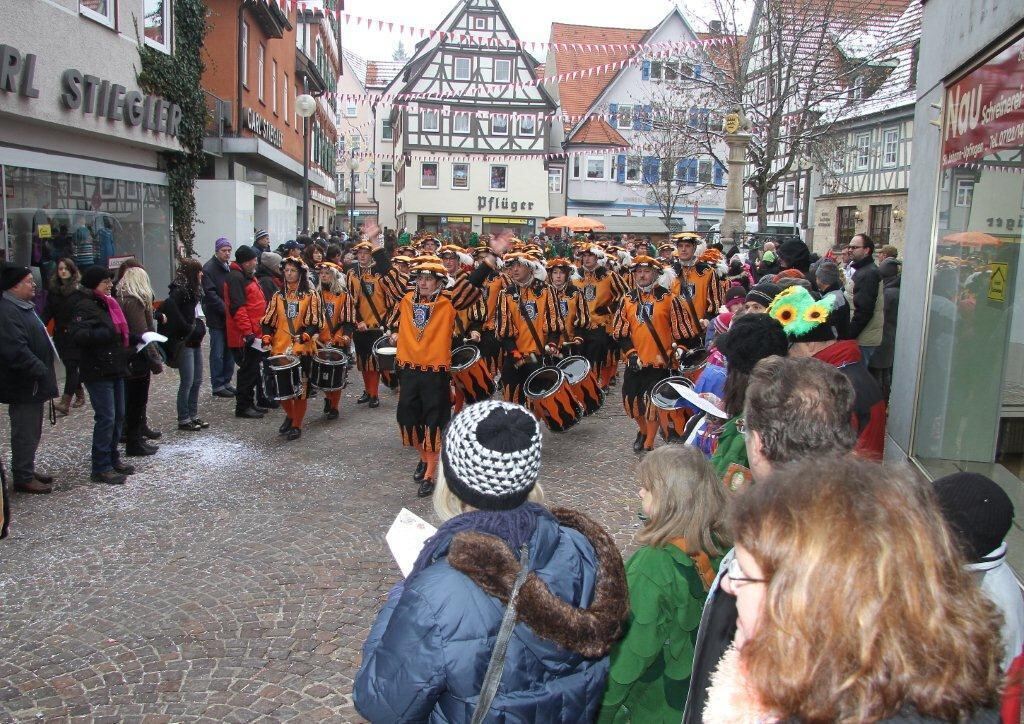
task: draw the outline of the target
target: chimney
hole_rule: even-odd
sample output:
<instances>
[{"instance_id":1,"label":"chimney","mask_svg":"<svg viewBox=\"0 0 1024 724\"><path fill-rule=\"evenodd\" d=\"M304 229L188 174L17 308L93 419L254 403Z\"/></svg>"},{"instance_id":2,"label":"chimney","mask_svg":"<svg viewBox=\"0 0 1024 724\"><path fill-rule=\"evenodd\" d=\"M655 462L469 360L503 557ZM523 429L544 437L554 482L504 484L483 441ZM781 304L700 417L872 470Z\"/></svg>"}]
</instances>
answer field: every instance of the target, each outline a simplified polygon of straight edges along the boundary
<instances>
[{"instance_id":1,"label":"chimney","mask_svg":"<svg viewBox=\"0 0 1024 724\"><path fill-rule=\"evenodd\" d=\"M713 20L709 22L709 33L717 35L722 33L722 20Z\"/></svg>"}]
</instances>

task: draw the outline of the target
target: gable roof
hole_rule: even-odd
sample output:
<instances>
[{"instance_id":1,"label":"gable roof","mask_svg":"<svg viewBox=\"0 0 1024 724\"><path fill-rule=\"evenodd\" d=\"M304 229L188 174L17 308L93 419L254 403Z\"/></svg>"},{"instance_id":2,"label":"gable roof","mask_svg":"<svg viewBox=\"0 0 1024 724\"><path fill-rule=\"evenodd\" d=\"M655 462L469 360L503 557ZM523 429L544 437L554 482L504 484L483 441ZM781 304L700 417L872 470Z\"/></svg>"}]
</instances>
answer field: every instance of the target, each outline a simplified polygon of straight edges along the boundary
<instances>
[{"instance_id":1,"label":"gable roof","mask_svg":"<svg viewBox=\"0 0 1024 724\"><path fill-rule=\"evenodd\" d=\"M581 144L601 146L628 147L629 143L623 136L602 118L595 116L590 116L566 142L566 144Z\"/></svg>"}]
</instances>

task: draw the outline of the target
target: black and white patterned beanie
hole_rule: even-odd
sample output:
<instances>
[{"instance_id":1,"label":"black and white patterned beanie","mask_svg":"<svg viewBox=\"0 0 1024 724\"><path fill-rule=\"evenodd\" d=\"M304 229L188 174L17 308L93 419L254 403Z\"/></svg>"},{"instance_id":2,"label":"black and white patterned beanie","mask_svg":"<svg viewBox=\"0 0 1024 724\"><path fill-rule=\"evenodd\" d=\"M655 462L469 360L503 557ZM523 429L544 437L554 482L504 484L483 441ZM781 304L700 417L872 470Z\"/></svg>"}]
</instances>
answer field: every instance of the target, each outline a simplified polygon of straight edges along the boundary
<instances>
[{"instance_id":1,"label":"black and white patterned beanie","mask_svg":"<svg viewBox=\"0 0 1024 724\"><path fill-rule=\"evenodd\" d=\"M501 401L485 401L465 407L451 422L446 431L441 459L446 483L459 499L469 505L482 510L510 510L526 501L538 478L541 462L542 437L538 420L525 407Z\"/></svg>"}]
</instances>

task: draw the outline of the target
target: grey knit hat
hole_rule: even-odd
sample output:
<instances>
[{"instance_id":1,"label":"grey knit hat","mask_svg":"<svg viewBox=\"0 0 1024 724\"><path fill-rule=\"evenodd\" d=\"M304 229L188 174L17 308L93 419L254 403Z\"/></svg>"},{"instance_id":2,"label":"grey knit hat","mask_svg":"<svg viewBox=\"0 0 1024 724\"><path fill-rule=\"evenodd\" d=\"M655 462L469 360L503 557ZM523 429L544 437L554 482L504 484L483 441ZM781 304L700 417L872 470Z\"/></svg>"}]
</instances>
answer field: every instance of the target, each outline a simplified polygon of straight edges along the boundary
<instances>
[{"instance_id":1,"label":"grey knit hat","mask_svg":"<svg viewBox=\"0 0 1024 724\"><path fill-rule=\"evenodd\" d=\"M536 483L540 471L542 439L538 421L525 407L501 401L485 401L466 407L452 420L445 433L441 459L446 482L458 499L480 510L509 510L525 502Z\"/></svg>"}]
</instances>

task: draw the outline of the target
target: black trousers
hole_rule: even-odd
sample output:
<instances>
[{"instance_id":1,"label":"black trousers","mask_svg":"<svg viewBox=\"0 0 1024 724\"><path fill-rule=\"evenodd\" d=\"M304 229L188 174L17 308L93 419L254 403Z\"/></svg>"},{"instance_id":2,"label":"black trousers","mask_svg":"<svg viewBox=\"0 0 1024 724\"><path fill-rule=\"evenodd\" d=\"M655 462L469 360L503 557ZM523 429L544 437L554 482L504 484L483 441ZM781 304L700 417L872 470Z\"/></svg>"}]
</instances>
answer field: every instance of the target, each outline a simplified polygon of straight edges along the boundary
<instances>
[{"instance_id":1,"label":"black trousers","mask_svg":"<svg viewBox=\"0 0 1024 724\"><path fill-rule=\"evenodd\" d=\"M147 373L144 377L125 379L125 439L130 445L143 442L143 436L142 432L146 422L146 416L151 378L151 374Z\"/></svg>"},{"instance_id":2,"label":"black trousers","mask_svg":"<svg viewBox=\"0 0 1024 724\"><path fill-rule=\"evenodd\" d=\"M241 348L232 348L231 353L238 367L236 381L236 411L242 411L254 406L256 399L256 389L259 382L260 366L263 355L248 344Z\"/></svg>"},{"instance_id":3,"label":"black trousers","mask_svg":"<svg viewBox=\"0 0 1024 724\"><path fill-rule=\"evenodd\" d=\"M402 369L399 373L401 389L396 411L396 417L402 436L404 445L421 448L429 452L439 452L441 444L441 436L451 417L451 378L449 372L438 372L413 369Z\"/></svg>"},{"instance_id":4,"label":"black trousers","mask_svg":"<svg viewBox=\"0 0 1024 724\"><path fill-rule=\"evenodd\" d=\"M10 404L8 409L11 427L11 454L13 483L24 484L31 482L34 476L34 460L41 436L44 413L44 402L28 402Z\"/></svg>"}]
</instances>

